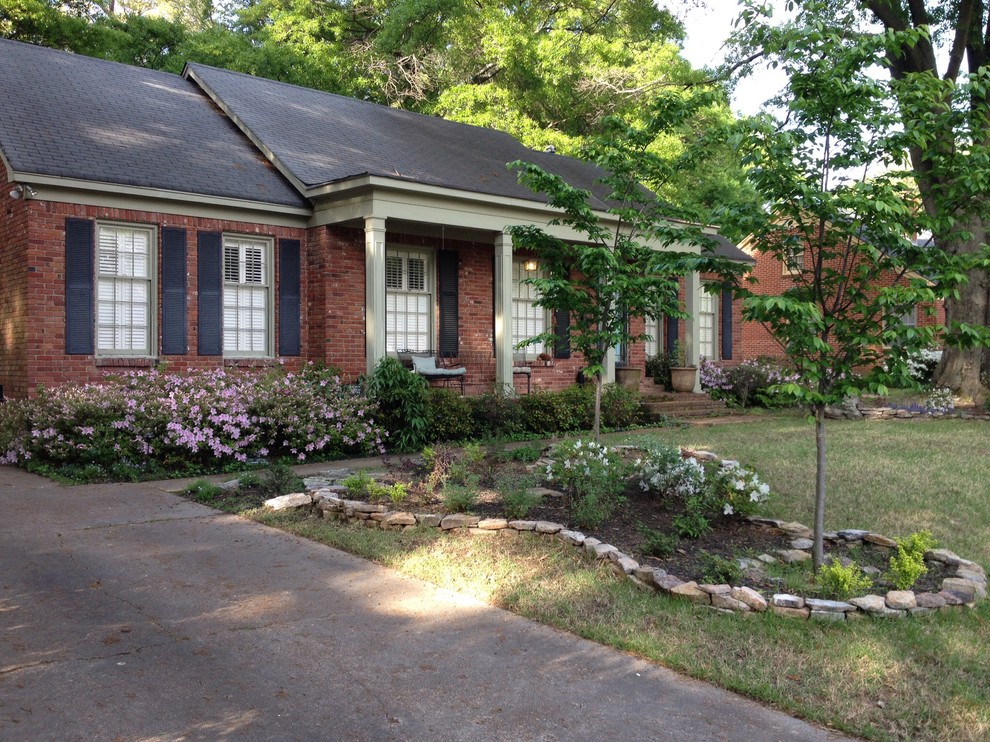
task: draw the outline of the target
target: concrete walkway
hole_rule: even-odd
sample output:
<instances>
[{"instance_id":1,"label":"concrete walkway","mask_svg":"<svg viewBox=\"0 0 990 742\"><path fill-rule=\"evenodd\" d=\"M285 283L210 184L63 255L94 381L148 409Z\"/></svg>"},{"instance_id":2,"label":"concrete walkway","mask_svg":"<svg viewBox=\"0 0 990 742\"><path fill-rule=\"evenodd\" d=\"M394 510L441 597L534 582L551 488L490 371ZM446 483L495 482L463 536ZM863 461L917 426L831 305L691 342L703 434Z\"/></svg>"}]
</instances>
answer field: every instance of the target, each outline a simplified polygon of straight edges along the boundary
<instances>
[{"instance_id":1,"label":"concrete walkway","mask_svg":"<svg viewBox=\"0 0 990 742\"><path fill-rule=\"evenodd\" d=\"M0 738L4 740L742 740L834 740L842 737L635 658L409 579L343 553L193 504L168 493L175 483L63 487L8 467L0 467Z\"/></svg>"}]
</instances>

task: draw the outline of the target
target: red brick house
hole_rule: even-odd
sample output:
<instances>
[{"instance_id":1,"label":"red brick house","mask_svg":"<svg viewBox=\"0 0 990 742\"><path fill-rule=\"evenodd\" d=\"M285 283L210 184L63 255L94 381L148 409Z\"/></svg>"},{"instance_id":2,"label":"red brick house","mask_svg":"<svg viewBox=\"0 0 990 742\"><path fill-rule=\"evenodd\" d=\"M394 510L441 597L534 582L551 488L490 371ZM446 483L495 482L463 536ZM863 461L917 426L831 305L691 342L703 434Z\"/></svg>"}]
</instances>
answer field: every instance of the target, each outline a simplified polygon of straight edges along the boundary
<instances>
[{"instance_id":1,"label":"red brick house","mask_svg":"<svg viewBox=\"0 0 990 742\"><path fill-rule=\"evenodd\" d=\"M760 252L750 241L744 241L739 248L752 257L753 261L750 273L758 282L751 289L763 295L780 295L791 286L803 267L805 255L801 255L786 263L774 255ZM748 360L764 357L784 358L784 354L780 346L762 324L755 322L741 322L742 338L739 360ZM903 322L918 326L944 325L945 317L944 302L940 301L934 305L934 313L930 304L920 304L902 318ZM892 286L897 278L888 272L875 276L875 284L879 287Z\"/></svg>"},{"instance_id":2,"label":"red brick house","mask_svg":"<svg viewBox=\"0 0 990 742\"><path fill-rule=\"evenodd\" d=\"M6 184L0 196L0 388L5 396L29 396L41 385L98 380L108 371L145 368L163 362L172 370L326 362L355 378L387 354L408 349L437 351L466 365L469 389L514 382L513 364L531 364L534 388L560 388L573 382L582 362L565 348L513 350L515 343L567 318L547 316L524 283L526 255L514 254L506 226L535 223L568 240L581 236L548 224L555 214L539 196L520 186L505 164L518 159L535 163L593 194L593 204L609 223L599 169L589 163L526 148L506 134L192 63L181 77L0 39L0 82L6 98L0 111L0 164ZM716 342L696 317L656 333L685 340L696 359L699 342ZM686 307L696 309L700 280L694 275L686 281ZM741 338L731 311L721 327L728 328L728 350ZM746 260L734 245L720 238L719 254ZM640 345L629 350L628 363L642 365L646 350ZM535 360L544 349L556 356L549 366Z\"/></svg>"}]
</instances>

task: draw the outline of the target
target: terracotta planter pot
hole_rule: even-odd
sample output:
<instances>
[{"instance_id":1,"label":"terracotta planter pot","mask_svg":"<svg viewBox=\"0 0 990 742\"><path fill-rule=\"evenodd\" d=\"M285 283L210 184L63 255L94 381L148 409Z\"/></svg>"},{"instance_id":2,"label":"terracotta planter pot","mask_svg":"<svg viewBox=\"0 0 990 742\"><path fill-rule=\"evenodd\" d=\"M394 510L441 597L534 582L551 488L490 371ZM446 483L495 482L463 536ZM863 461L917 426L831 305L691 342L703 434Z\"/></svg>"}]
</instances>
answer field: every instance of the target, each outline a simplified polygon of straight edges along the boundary
<instances>
[{"instance_id":1,"label":"terracotta planter pot","mask_svg":"<svg viewBox=\"0 0 990 742\"><path fill-rule=\"evenodd\" d=\"M615 368L616 383L625 388L634 391L638 391L642 372L640 368Z\"/></svg>"},{"instance_id":2,"label":"terracotta planter pot","mask_svg":"<svg viewBox=\"0 0 990 742\"><path fill-rule=\"evenodd\" d=\"M671 386L673 391L678 392L693 392L695 388L697 373L697 367L675 367L671 369Z\"/></svg>"}]
</instances>

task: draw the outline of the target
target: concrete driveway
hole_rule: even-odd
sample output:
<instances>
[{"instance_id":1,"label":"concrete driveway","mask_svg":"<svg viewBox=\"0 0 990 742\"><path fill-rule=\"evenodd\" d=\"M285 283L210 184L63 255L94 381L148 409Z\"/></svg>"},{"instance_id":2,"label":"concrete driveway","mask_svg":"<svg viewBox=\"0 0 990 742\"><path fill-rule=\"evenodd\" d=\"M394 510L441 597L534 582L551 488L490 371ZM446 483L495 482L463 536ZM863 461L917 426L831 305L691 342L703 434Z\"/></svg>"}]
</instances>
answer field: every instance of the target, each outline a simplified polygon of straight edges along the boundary
<instances>
[{"instance_id":1,"label":"concrete driveway","mask_svg":"<svg viewBox=\"0 0 990 742\"><path fill-rule=\"evenodd\" d=\"M349 555L190 503L165 491L166 484L63 487L8 467L0 467L0 740L746 740L835 740L843 737L637 659L396 574Z\"/></svg>"}]
</instances>

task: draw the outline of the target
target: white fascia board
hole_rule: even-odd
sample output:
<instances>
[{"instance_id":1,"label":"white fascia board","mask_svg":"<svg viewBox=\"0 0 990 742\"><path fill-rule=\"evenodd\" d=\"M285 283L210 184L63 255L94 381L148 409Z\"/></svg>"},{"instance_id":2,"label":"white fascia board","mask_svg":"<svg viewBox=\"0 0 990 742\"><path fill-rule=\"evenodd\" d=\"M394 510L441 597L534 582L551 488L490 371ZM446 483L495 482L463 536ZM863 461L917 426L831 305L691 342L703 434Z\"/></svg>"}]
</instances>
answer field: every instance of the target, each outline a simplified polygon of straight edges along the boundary
<instances>
[{"instance_id":1,"label":"white fascia board","mask_svg":"<svg viewBox=\"0 0 990 742\"><path fill-rule=\"evenodd\" d=\"M112 208L166 213L193 217L265 223L280 226L305 227L312 213L312 209L306 208L152 188L98 182L19 172L9 172L9 180L31 185L37 193L31 199Z\"/></svg>"},{"instance_id":2,"label":"white fascia board","mask_svg":"<svg viewBox=\"0 0 990 742\"><path fill-rule=\"evenodd\" d=\"M428 223L498 233L513 225L532 224L561 239L578 242L587 241L586 235L564 225L549 225L550 221L560 216L562 211L538 202L428 186L372 176L364 176L322 188L319 193L310 190L306 195L317 202L311 226L318 226L374 216L406 221ZM607 212L597 212L604 227L615 227L616 218Z\"/></svg>"}]
</instances>

